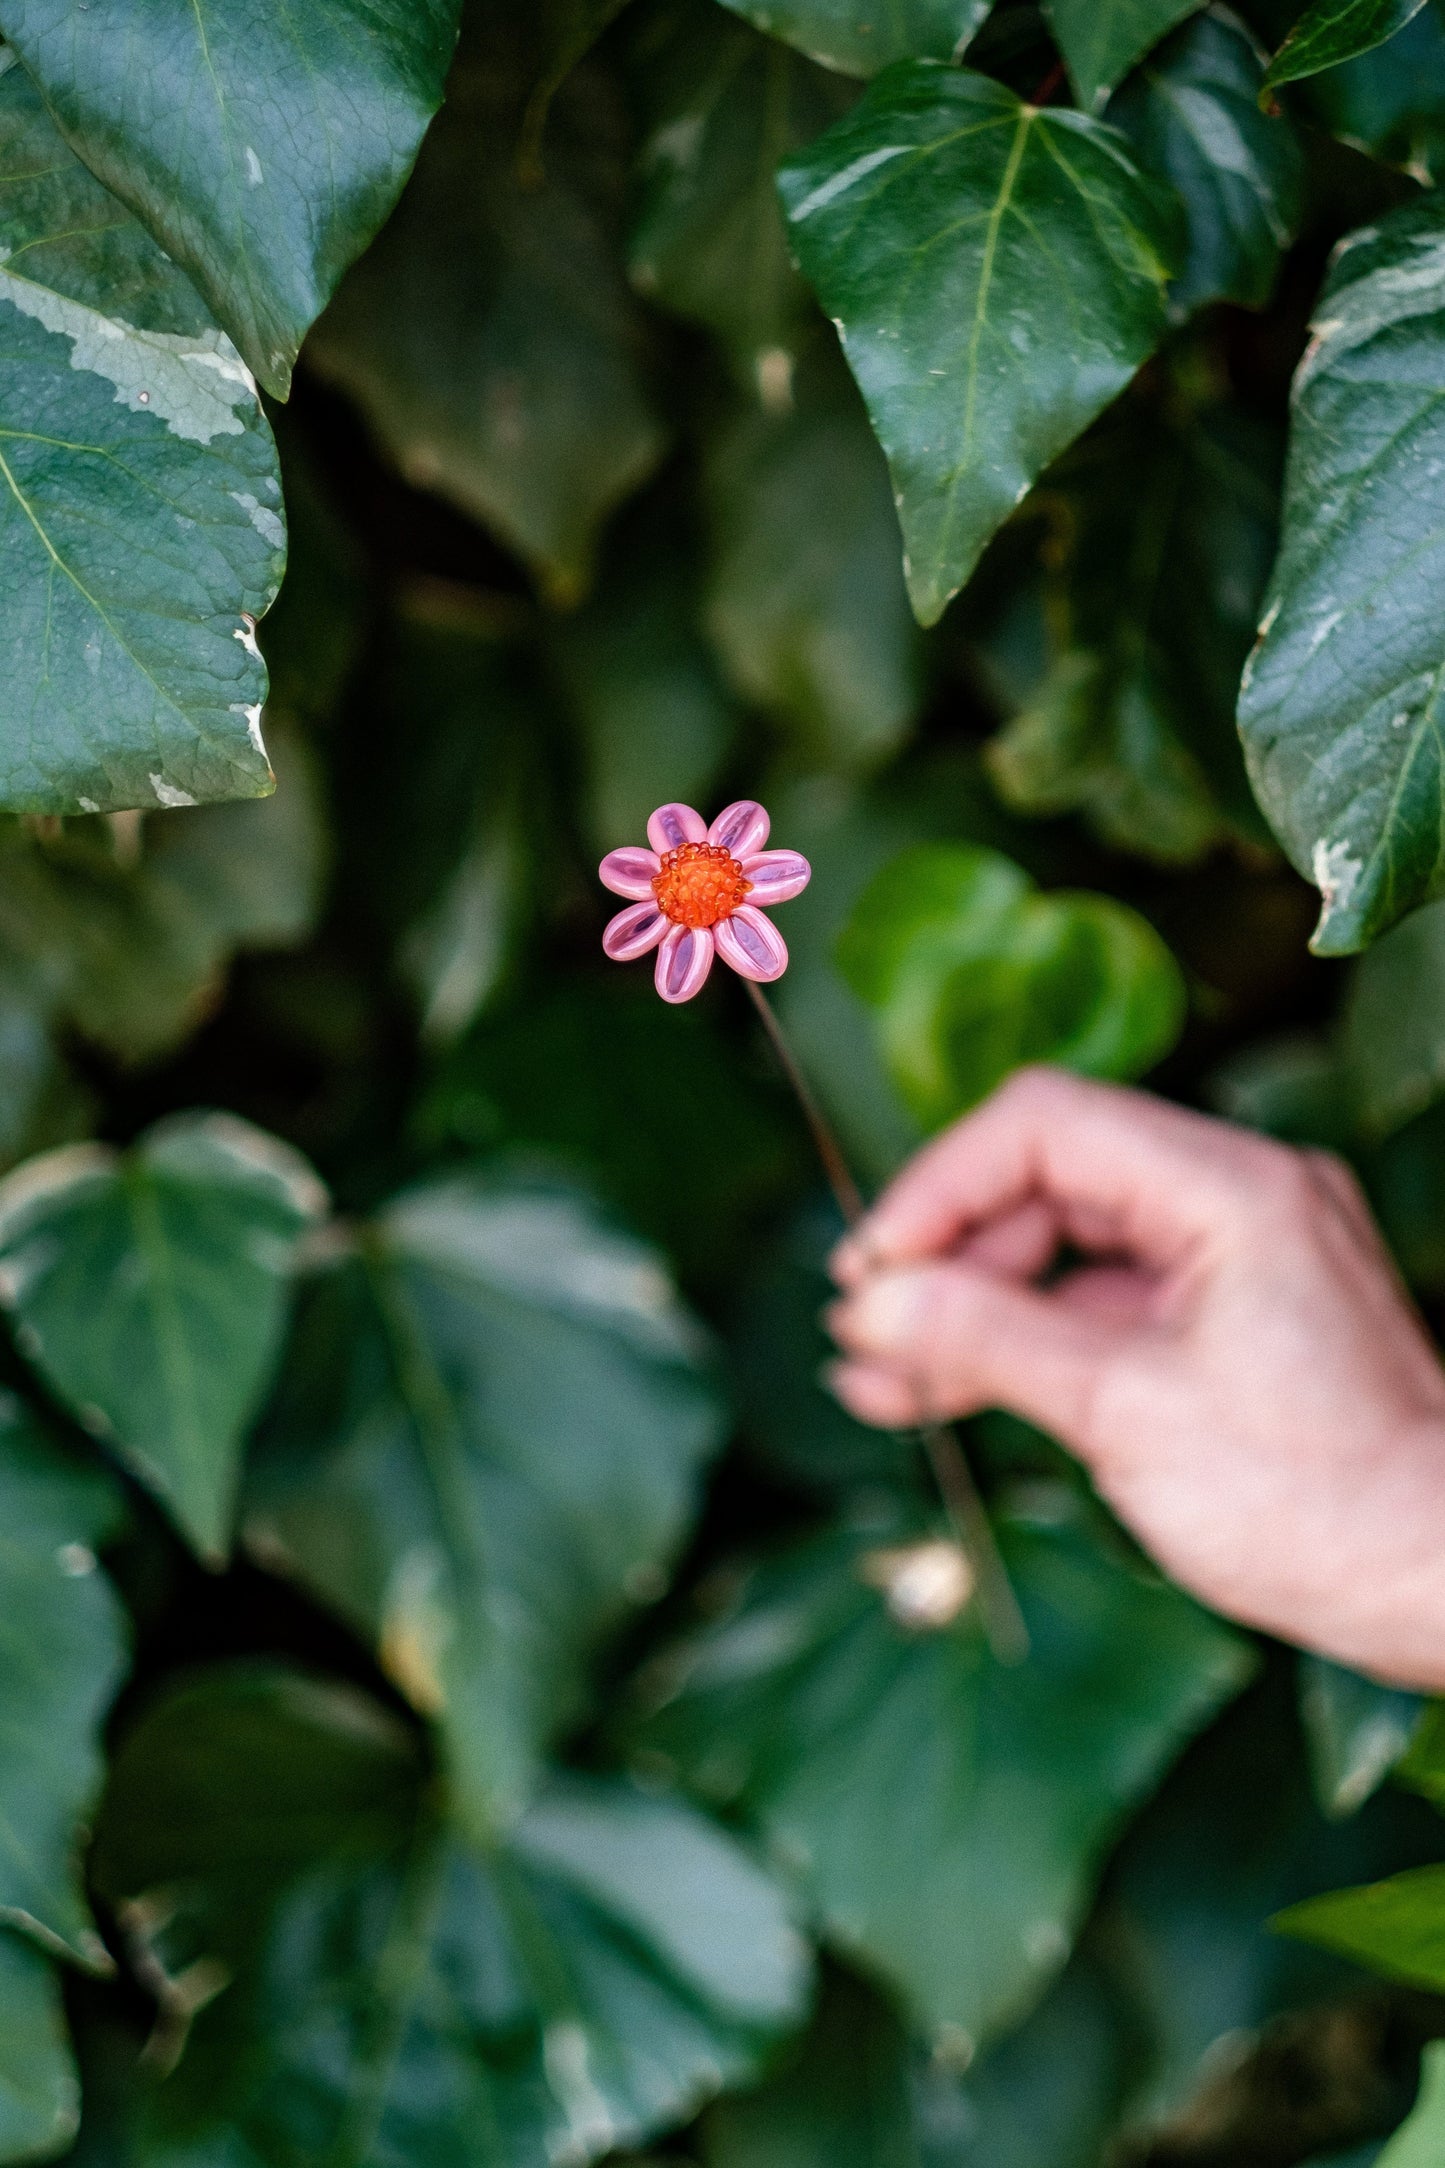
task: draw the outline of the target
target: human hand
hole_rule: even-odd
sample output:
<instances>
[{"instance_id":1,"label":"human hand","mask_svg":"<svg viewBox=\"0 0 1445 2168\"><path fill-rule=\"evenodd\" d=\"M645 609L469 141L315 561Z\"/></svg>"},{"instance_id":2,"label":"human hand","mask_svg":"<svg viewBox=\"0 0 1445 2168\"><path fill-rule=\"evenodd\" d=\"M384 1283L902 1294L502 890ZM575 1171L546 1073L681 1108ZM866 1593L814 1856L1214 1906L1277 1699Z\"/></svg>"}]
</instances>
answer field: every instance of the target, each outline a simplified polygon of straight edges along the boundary
<instances>
[{"instance_id":1,"label":"human hand","mask_svg":"<svg viewBox=\"0 0 1445 2168\"><path fill-rule=\"evenodd\" d=\"M1445 1372L1394 1271L1351 1173L1329 1155L1297 1150L1137 1093L1035 1068L1018 1073L989 1100L920 1152L833 1257L842 1293L828 1319L844 1358L830 1374L836 1395L860 1420L892 1428L1002 1405L1052 1433L1086 1464L1101 1494L1170 1575L1218 1610L1383 1678L1430 1691L1445 1691ZM1047 1279L1063 1245L1083 1261Z\"/></svg>"}]
</instances>

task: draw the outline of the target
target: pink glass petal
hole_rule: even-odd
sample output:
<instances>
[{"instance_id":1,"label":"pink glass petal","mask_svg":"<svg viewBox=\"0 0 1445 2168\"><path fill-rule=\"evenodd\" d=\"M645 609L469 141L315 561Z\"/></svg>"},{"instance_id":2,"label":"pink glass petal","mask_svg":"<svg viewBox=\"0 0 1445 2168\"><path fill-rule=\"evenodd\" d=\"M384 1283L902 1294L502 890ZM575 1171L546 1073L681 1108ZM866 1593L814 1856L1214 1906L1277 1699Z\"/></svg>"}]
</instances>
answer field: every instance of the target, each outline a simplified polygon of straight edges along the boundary
<instances>
[{"instance_id":1,"label":"pink glass petal","mask_svg":"<svg viewBox=\"0 0 1445 2168\"><path fill-rule=\"evenodd\" d=\"M707 979L714 957L714 931L677 925L669 932L659 952L655 973L656 989L664 1001L673 1004L685 1003L698 993Z\"/></svg>"},{"instance_id":2,"label":"pink glass petal","mask_svg":"<svg viewBox=\"0 0 1445 2168\"><path fill-rule=\"evenodd\" d=\"M811 865L801 854L788 850L773 850L753 855L742 860L743 874L753 887L751 902L756 906L764 908L795 898L808 884L811 877Z\"/></svg>"},{"instance_id":3,"label":"pink glass petal","mask_svg":"<svg viewBox=\"0 0 1445 2168\"><path fill-rule=\"evenodd\" d=\"M616 962L630 962L648 953L660 943L669 930L670 923L654 901L635 904L612 918L604 932L602 945L607 956Z\"/></svg>"},{"instance_id":4,"label":"pink glass petal","mask_svg":"<svg viewBox=\"0 0 1445 2168\"><path fill-rule=\"evenodd\" d=\"M689 842L701 842L707 838L707 826L694 809L679 803L669 803L658 808L649 818L647 830L649 841L656 852L663 853Z\"/></svg>"},{"instance_id":5,"label":"pink glass petal","mask_svg":"<svg viewBox=\"0 0 1445 2168\"><path fill-rule=\"evenodd\" d=\"M741 976L765 984L781 977L788 965L788 948L774 925L758 910L749 904L745 904L713 929L716 946L724 961Z\"/></svg>"},{"instance_id":6,"label":"pink glass petal","mask_svg":"<svg viewBox=\"0 0 1445 2168\"><path fill-rule=\"evenodd\" d=\"M661 868L657 853L638 847L623 847L610 852L603 860L599 868L599 879L606 888L619 895L637 900L649 899L653 894L652 881Z\"/></svg>"},{"instance_id":7,"label":"pink glass petal","mask_svg":"<svg viewBox=\"0 0 1445 2168\"><path fill-rule=\"evenodd\" d=\"M707 839L711 844L725 846L737 859L761 851L767 840L770 828L770 818L765 809L755 801L742 800L729 805L712 823L707 832Z\"/></svg>"}]
</instances>

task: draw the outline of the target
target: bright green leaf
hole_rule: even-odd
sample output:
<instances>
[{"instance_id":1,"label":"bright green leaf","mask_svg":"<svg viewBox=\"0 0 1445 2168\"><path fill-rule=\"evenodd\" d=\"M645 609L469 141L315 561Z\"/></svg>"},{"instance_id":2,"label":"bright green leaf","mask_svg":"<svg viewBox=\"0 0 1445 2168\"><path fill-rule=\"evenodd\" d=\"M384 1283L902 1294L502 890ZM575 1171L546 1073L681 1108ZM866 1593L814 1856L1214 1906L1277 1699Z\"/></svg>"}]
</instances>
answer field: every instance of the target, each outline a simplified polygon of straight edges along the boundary
<instances>
[{"instance_id":1,"label":"bright green leaf","mask_svg":"<svg viewBox=\"0 0 1445 2168\"><path fill-rule=\"evenodd\" d=\"M1422 2056L1420 2094L1413 2112L1378 2159L1377 2168L1436 2168L1445 2154L1445 2044L1437 2041L1427 2045Z\"/></svg>"},{"instance_id":2,"label":"bright green leaf","mask_svg":"<svg viewBox=\"0 0 1445 2168\"><path fill-rule=\"evenodd\" d=\"M1022 869L997 852L969 845L919 845L891 862L865 890L839 940L839 964L856 993L874 1010L880 1044L900 1090L921 1121L935 1128L981 1099L1016 1066L1048 1059L1093 1075L1127 1078L1142 1073L1170 1049L1183 1025L1187 997L1179 967L1158 935L1139 915L1104 895L1073 892L1038 893Z\"/></svg>"},{"instance_id":3,"label":"bright green leaf","mask_svg":"<svg viewBox=\"0 0 1445 2168\"><path fill-rule=\"evenodd\" d=\"M58 1982L49 1961L18 1937L0 1929L0 2162L46 2159L64 2150L79 2128L80 2086L70 2049Z\"/></svg>"},{"instance_id":4,"label":"bright green leaf","mask_svg":"<svg viewBox=\"0 0 1445 2168\"><path fill-rule=\"evenodd\" d=\"M127 1661L120 1603L97 1565L96 1550L121 1519L117 1485L103 1471L61 1454L7 1393L0 1405L0 1790L0 1824L6 1835L0 1862L0 1920L29 1929L91 1965L106 1958L82 1891L79 1862L82 1824L95 1804L102 1779L101 1731ZM0 1991L0 2044L6 2002Z\"/></svg>"},{"instance_id":5,"label":"bright green leaf","mask_svg":"<svg viewBox=\"0 0 1445 2168\"><path fill-rule=\"evenodd\" d=\"M78 1420L111 1442L204 1555L219 1559L228 1549L243 1433L265 1391L280 1346L297 1240L324 1208L324 1192L308 1165L289 1147L229 1115L177 1115L155 1126L125 1155L100 1145L73 1146L25 1164L0 1182L0 1295L22 1351Z\"/></svg>"},{"instance_id":6,"label":"bright green leaf","mask_svg":"<svg viewBox=\"0 0 1445 2168\"><path fill-rule=\"evenodd\" d=\"M1262 309L1270 299L1283 250L1293 241L1301 213L1302 156L1298 135L1286 115L1265 116L1258 106L1264 59L1250 31L1227 9L1216 5L1180 30L1127 82L1110 106L1107 118L1130 138L1143 170L1171 182L1184 205L1187 241L1183 265L1170 290L1175 310L1183 315L1212 300L1225 299Z\"/></svg>"},{"instance_id":7,"label":"bright green leaf","mask_svg":"<svg viewBox=\"0 0 1445 2168\"><path fill-rule=\"evenodd\" d=\"M403 1193L361 1237L359 1254L323 1266L304 1305L277 1407L253 1469L245 1532L266 1562L303 1580L376 1644L384 1667L420 1709L439 1718L465 1818L484 1834L516 1814L535 1782L538 1754L578 1709L589 1650L636 1602L657 1594L690 1515L701 1466L717 1442L721 1414L702 1368L703 1344L653 1253L612 1231L576 1191L463 1176Z\"/></svg>"},{"instance_id":8,"label":"bright green leaf","mask_svg":"<svg viewBox=\"0 0 1445 2168\"><path fill-rule=\"evenodd\" d=\"M848 116L781 171L780 180L795 253L840 334L891 467L903 527L910 594L920 621L932 624L968 577L989 537L1020 501L1043 467L1101 411L1158 343L1166 324L1165 287L1176 260L1176 209L1172 197L1139 173L1119 135L1076 111L1028 106L992 78L926 63L901 63L878 79Z\"/></svg>"},{"instance_id":9,"label":"bright green leaf","mask_svg":"<svg viewBox=\"0 0 1445 2168\"><path fill-rule=\"evenodd\" d=\"M1438 1993L1445 1989L1445 1866L1424 1866L1380 1882L1312 1898L1277 1915L1273 1923L1277 1930L1338 1953L1385 1975Z\"/></svg>"},{"instance_id":10,"label":"bright green leaf","mask_svg":"<svg viewBox=\"0 0 1445 2168\"><path fill-rule=\"evenodd\" d=\"M989 13L993 0L906 0L881 12L866 0L724 0L759 28L825 65L855 77L870 77L894 61L913 59L958 61Z\"/></svg>"},{"instance_id":11,"label":"bright green leaf","mask_svg":"<svg viewBox=\"0 0 1445 2168\"><path fill-rule=\"evenodd\" d=\"M1423 1111L1445 1090L1445 902L1418 911L1378 942L1357 964L1351 978L1343 1017L1343 1050L1362 1119L1376 1134L1393 1131Z\"/></svg>"},{"instance_id":12,"label":"bright green leaf","mask_svg":"<svg viewBox=\"0 0 1445 2168\"><path fill-rule=\"evenodd\" d=\"M0 75L0 506L6 601L0 648L0 803L17 811L80 812L264 795L272 785L259 727L266 680L253 629L278 590L285 540L274 446L245 366L180 273L62 144L23 68Z\"/></svg>"},{"instance_id":13,"label":"bright green leaf","mask_svg":"<svg viewBox=\"0 0 1445 2168\"><path fill-rule=\"evenodd\" d=\"M1295 379L1283 539L1259 642L1241 693L1240 720L1255 792L1295 864L1322 892L1322 911L1313 946L1324 955L1353 951L1445 887L1439 706L1445 675L1445 535L1437 516L1435 477L1445 470L1445 425L1435 384L1445 319L1445 217L1431 199L1406 206L1352 238L1339 254L1319 304L1312 341Z\"/></svg>"},{"instance_id":14,"label":"bright green leaf","mask_svg":"<svg viewBox=\"0 0 1445 2168\"><path fill-rule=\"evenodd\" d=\"M1264 86L1266 93L1286 83L1301 80L1351 60L1389 41L1419 13L1426 0L1313 0L1270 63Z\"/></svg>"},{"instance_id":15,"label":"bright green leaf","mask_svg":"<svg viewBox=\"0 0 1445 2168\"><path fill-rule=\"evenodd\" d=\"M1081 104L1088 108L1101 107L1110 92L1151 49L1185 17L1195 12L1200 0L1043 0L1044 12L1058 42Z\"/></svg>"},{"instance_id":16,"label":"bright green leaf","mask_svg":"<svg viewBox=\"0 0 1445 2168\"><path fill-rule=\"evenodd\" d=\"M662 434L643 384L640 324L613 250L624 179L621 134L608 86L583 67L562 87L552 107L540 185L518 175L516 153L525 61L510 42L479 38L465 43L443 108L396 214L339 291L308 349L318 368L357 398L379 442L412 483L437 490L495 531L533 567L556 599L574 602L588 583L596 531L604 516L650 472L662 450Z\"/></svg>"},{"instance_id":17,"label":"bright green leaf","mask_svg":"<svg viewBox=\"0 0 1445 2168\"><path fill-rule=\"evenodd\" d=\"M647 125L639 160L641 197L629 240L629 266L636 288L671 311L704 325L722 340L743 383L775 409L786 409L793 365L801 342L817 316L811 297L791 261L775 184L780 160L815 136L851 103L854 89L712 6L675 9L649 23L638 49L636 74Z\"/></svg>"},{"instance_id":18,"label":"bright green leaf","mask_svg":"<svg viewBox=\"0 0 1445 2168\"><path fill-rule=\"evenodd\" d=\"M840 769L874 766L896 747L913 717L920 695L918 640L899 566L899 535L885 467L852 384L818 355L800 375L793 410L773 416L755 410L738 416L713 449L706 480L712 532L706 622L734 687L784 724L800 765Z\"/></svg>"},{"instance_id":19,"label":"bright green leaf","mask_svg":"<svg viewBox=\"0 0 1445 2168\"><path fill-rule=\"evenodd\" d=\"M358 255L389 212L440 97L456 33L458 0L321 0L298 12L250 0L220 0L203 11L190 0L94 0L83 30L66 0L2 0L0 27L18 50L70 145L192 278L266 389L285 398L301 340L349 262Z\"/></svg>"},{"instance_id":20,"label":"bright green leaf","mask_svg":"<svg viewBox=\"0 0 1445 2168\"><path fill-rule=\"evenodd\" d=\"M1352 1814L1369 1798L1404 1756L1420 1726L1424 1703L1419 1695L1383 1686L1318 1656L1305 1655L1300 1658L1300 1700L1318 1799L1324 1812L1336 1816Z\"/></svg>"},{"instance_id":21,"label":"bright green leaf","mask_svg":"<svg viewBox=\"0 0 1445 2168\"><path fill-rule=\"evenodd\" d=\"M647 1676L652 1712L640 1731L649 1770L669 1768L706 1800L742 1812L796 1871L836 1945L902 1987L926 2028L963 2053L1026 2009L1065 1960L1104 1848L1186 1738L1240 1685L1249 1661L1239 1640L1172 1590L1115 1564L1052 1497L1047 1508L1003 1523L999 1538L1033 1641L1030 1661L1014 1668L995 1663L970 1610L932 1631L903 1623L907 1567L920 1533L915 1523L819 1537L753 1571L726 1612Z\"/></svg>"},{"instance_id":22,"label":"bright green leaf","mask_svg":"<svg viewBox=\"0 0 1445 2168\"><path fill-rule=\"evenodd\" d=\"M177 2072L150 2103L143 2158L161 2164L350 2159L364 2129L367 2160L385 2168L416 2160L493 2160L521 2168L587 2161L681 2121L716 2090L753 2073L770 2036L798 2021L807 1983L806 1956L779 1892L735 1842L691 1812L613 1781L557 1780L502 1848L471 1854L434 1821L417 1755L393 1721L352 1691L257 1667L230 1667L176 1691L151 1709L121 1747L97 1848L97 1875L113 1902L148 1898L152 1963L171 1978L219 1966L235 1978L195 2022Z\"/></svg>"}]
</instances>

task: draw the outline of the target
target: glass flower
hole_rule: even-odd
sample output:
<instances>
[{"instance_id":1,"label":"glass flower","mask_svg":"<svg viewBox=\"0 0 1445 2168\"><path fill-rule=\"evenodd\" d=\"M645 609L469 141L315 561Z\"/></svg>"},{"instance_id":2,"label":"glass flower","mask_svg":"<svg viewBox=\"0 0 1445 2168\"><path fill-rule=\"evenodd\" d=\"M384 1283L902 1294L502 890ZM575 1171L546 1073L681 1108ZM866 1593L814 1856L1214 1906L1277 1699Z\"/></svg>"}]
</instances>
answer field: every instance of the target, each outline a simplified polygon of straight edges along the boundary
<instances>
[{"instance_id":1,"label":"glass flower","mask_svg":"<svg viewBox=\"0 0 1445 2168\"><path fill-rule=\"evenodd\" d=\"M613 893L632 900L607 926L602 940L605 953L614 961L630 962L657 949L655 983L662 1000L675 1004L691 1000L706 982L715 954L744 978L766 984L780 977L789 963L786 945L764 909L798 896L811 878L810 864L796 851L766 849L770 819L762 805L743 799L729 806L709 825L689 806L670 802L651 814L647 830L650 848L624 847L610 852L599 867L599 879Z\"/></svg>"}]
</instances>

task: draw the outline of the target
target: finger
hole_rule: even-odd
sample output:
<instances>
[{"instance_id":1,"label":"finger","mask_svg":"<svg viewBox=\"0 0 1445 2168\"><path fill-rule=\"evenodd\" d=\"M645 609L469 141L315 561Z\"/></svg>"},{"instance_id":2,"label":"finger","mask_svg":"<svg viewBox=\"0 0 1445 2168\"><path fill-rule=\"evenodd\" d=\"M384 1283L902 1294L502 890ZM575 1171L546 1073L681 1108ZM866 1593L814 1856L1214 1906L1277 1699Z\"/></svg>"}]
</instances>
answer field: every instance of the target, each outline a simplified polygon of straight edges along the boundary
<instances>
[{"instance_id":1,"label":"finger","mask_svg":"<svg viewBox=\"0 0 1445 2168\"><path fill-rule=\"evenodd\" d=\"M1062 1305L1046 1294L953 1263L875 1273L830 1310L828 1324L849 1362L889 1372L913 1393L929 1418L969 1414L994 1405L1010 1409L1074 1444L1086 1441L1100 1379L1127 1339L1113 1324Z\"/></svg>"},{"instance_id":2,"label":"finger","mask_svg":"<svg viewBox=\"0 0 1445 2168\"><path fill-rule=\"evenodd\" d=\"M923 1420L923 1410L916 1391L894 1373L881 1366L845 1360L826 1367L822 1380L849 1413L864 1423L884 1429L907 1429L915 1427Z\"/></svg>"},{"instance_id":3,"label":"finger","mask_svg":"<svg viewBox=\"0 0 1445 2168\"><path fill-rule=\"evenodd\" d=\"M1071 1217L1111 1227L1117 1245L1163 1264L1247 1215L1260 1166L1286 1154L1277 1144L1144 1095L1045 1069L1021 1071L989 1100L918 1154L843 1246L836 1265L843 1284L854 1284L862 1270L944 1255L976 1226L1016 1209L1033 1195L1052 1202Z\"/></svg>"},{"instance_id":4,"label":"finger","mask_svg":"<svg viewBox=\"0 0 1445 2168\"><path fill-rule=\"evenodd\" d=\"M1034 1197L967 1234L952 1260L1005 1279L1032 1280L1052 1261L1060 1242L1059 1213L1048 1201Z\"/></svg>"},{"instance_id":5,"label":"finger","mask_svg":"<svg viewBox=\"0 0 1445 2168\"><path fill-rule=\"evenodd\" d=\"M1084 1266L1060 1279L1050 1290L1051 1300L1078 1313L1134 1328L1160 1323L1164 1288L1158 1276L1130 1264L1105 1264Z\"/></svg>"}]
</instances>

